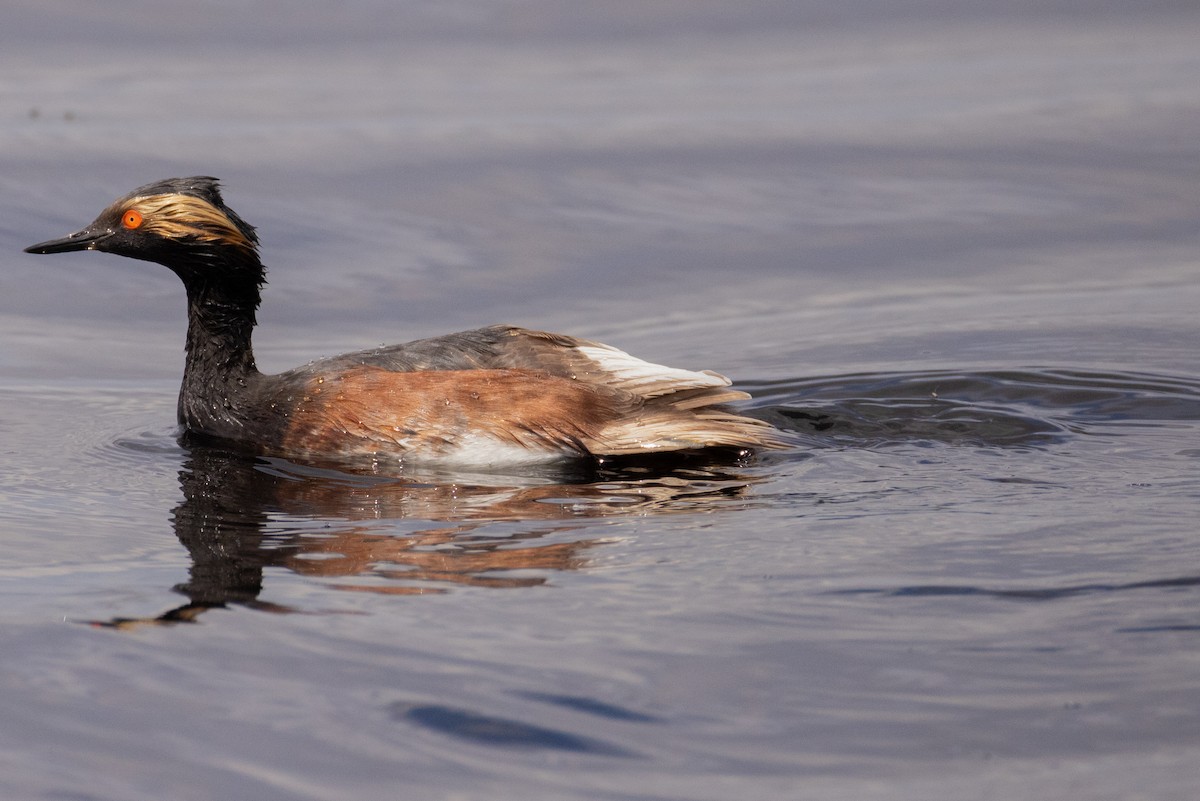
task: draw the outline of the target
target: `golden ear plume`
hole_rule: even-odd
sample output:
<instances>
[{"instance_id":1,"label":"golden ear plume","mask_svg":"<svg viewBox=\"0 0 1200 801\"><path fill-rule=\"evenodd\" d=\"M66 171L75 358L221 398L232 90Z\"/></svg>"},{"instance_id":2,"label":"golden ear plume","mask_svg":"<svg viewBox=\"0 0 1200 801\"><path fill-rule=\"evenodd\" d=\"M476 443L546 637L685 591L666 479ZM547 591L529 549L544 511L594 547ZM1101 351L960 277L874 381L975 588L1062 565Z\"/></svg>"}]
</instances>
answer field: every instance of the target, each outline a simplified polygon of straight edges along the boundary
<instances>
[{"instance_id":1,"label":"golden ear plume","mask_svg":"<svg viewBox=\"0 0 1200 801\"><path fill-rule=\"evenodd\" d=\"M208 243L220 243L249 252L255 252L255 244L220 210L206 201L191 195L173 193L138 197L124 204L126 210L134 210L142 215L141 229L169 239L188 239Z\"/></svg>"}]
</instances>

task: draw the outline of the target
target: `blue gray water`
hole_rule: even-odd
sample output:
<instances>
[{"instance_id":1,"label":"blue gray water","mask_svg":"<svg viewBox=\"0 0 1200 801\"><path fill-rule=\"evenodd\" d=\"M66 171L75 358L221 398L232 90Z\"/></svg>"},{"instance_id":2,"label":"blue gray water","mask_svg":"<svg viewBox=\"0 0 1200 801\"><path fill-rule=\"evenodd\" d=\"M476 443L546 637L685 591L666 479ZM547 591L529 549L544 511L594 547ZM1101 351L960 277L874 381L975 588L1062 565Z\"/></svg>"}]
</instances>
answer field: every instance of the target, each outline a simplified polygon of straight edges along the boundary
<instances>
[{"instance_id":1,"label":"blue gray water","mask_svg":"<svg viewBox=\"0 0 1200 801\"><path fill-rule=\"evenodd\" d=\"M1193 798L1200 775L1200 366L1195 325L1200 299L1200 13L1190 4L920 2L782 3L347 2L341 5L95 3L9 3L0 36L0 795L6 799L662 799ZM183 290L165 269L95 253L31 257L21 247L77 229L118 194L152 179L198 173L221 176L229 204L259 228L270 273L255 353L274 371L323 355L502 321L598 338L658 362L723 371L756 395L746 408L793 432L796 449L740 463L689 462L585 475L357 474L179 446L173 419L183 337Z\"/></svg>"}]
</instances>

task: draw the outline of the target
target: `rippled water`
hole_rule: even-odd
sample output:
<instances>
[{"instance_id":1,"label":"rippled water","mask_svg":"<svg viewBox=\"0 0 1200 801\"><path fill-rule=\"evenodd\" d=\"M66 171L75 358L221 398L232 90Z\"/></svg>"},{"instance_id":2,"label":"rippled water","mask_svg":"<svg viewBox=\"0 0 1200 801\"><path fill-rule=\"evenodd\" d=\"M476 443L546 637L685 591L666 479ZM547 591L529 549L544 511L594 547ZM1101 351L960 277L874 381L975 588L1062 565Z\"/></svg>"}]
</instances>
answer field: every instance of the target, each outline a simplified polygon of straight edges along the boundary
<instances>
[{"instance_id":1,"label":"rippled water","mask_svg":"<svg viewBox=\"0 0 1200 801\"><path fill-rule=\"evenodd\" d=\"M68 2L52 20L39 4L18 5L4 25L0 192L0 797L17 799L402 798L643 799L816 798L1191 798L1200 779L1200 573L1194 523L1200 508L1200 360L1197 356L1200 69L1192 9L1167 3L1134 12L1057 2L1009 16L989 4L757 4L672 4L580 11L550 1L390 5L360 0L336 13L263 7L225 17L132 4L127 16ZM740 460L647 461L563 472L364 474L180 443L173 425L182 338L183 290L161 268L94 255L27 257L21 247L80 227L114 196L148 180L194 171L222 175L231 206L261 228L270 273L255 351L268 370L341 351L504 320L595 337L659 362L724 371L755 396L744 408L790 432L795 448Z\"/></svg>"},{"instance_id":2,"label":"rippled water","mask_svg":"<svg viewBox=\"0 0 1200 801\"><path fill-rule=\"evenodd\" d=\"M36 399L50 417L59 405L87 409L91 425L62 432L61 452L76 454L68 489L27 466L24 483L6 480L8 552L3 580L10 691L21 690L5 731L43 748L65 739L85 757L69 771L158 778L183 770L205 790L266 784L274 795L330 795L364 780L471 786L498 781L520 793L585 797L600 791L640 797L643 782L666 781L680 797L717 797L702 777L786 796L795 778L880 777L922 765L971 772L1051 754L1064 762L1163 749L1200 735L1192 704L1196 688L1177 661L1194 647L1197 573L1189 521L1196 504L1200 381L1170 375L1046 370L863 373L760 383L756 413L796 433L798 449L745 462L641 465L575 476L365 476L177 444L170 429L141 430L141 421L170 409L170 395L129 388L86 398L56 391ZM93 640L87 628L142 633L134 640ZM45 773L14 766L18 775L44 783ZM45 531L69 518L78 530Z\"/></svg>"}]
</instances>

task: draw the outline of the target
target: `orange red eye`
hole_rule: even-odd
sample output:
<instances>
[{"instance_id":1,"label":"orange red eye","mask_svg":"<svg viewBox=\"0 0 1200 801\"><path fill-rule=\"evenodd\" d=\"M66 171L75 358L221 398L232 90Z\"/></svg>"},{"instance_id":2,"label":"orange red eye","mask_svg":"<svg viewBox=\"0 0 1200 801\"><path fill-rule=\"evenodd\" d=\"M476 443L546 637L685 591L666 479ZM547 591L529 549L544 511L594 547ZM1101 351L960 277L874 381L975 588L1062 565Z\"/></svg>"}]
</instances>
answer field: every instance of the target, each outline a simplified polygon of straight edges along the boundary
<instances>
[{"instance_id":1,"label":"orange red eye","mask_svg":"<svg viewBox=\"0 0 1200 801\"><path fill-rule=\"evenodd\" d=\"M133 209L126 210L121 218L122 225L128 229L138 229L143 223L144 219L141 213Z\"/></svg>"}]
</instances>

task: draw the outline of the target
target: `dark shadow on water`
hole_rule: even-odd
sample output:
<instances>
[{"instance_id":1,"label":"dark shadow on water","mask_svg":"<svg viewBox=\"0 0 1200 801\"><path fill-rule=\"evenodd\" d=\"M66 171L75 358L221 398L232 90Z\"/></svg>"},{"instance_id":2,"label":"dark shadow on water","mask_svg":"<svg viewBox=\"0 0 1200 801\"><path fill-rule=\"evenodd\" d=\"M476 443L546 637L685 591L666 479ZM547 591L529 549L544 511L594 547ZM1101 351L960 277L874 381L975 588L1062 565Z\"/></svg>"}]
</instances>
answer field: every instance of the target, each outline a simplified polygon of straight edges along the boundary
<instances>
[{"instance_id":1,"label":"dark shadow on water","mask_svg":"<svg viewBox=\"0 0 1200 801\"><path fill-rule=\"evenodd\" d=\"M1183 589L1200 587L1200 576L1186 576L1174 578L1122 583L1098 583L1039 588L990 588L967 585L915 585L884 589L867 588L834 590L825 594L831 595L882 595L890 597L944 597L979 596L1018 601L1050 601L1090 594L1122 592L1149 589Z\"/></svg>"},{"instance_id":2,"label":"dark shadow on water","mask_svg":"<svg viewBox=\"0 0 1200 801\"><path fill-rule=\"evenodd\" d=\"M585 755L616 757L632 757L637 755L622 747L594 738L471 711L442 705L421 705L396 702L389 706L389 713L395 719L471 744L523 750L545 750Z\"/></svg>"}]
</instances>

